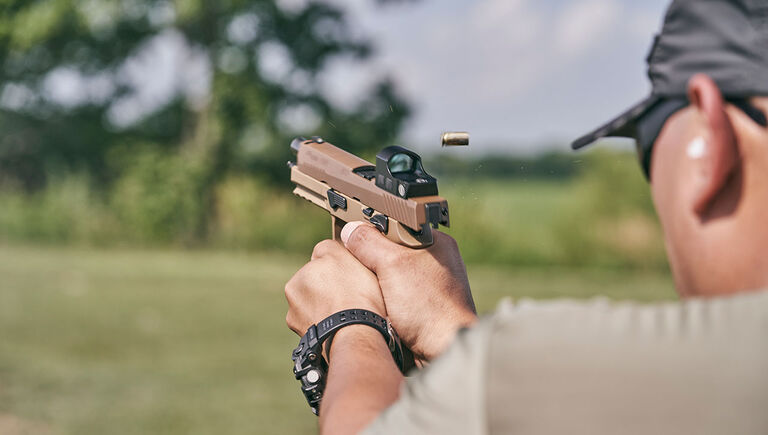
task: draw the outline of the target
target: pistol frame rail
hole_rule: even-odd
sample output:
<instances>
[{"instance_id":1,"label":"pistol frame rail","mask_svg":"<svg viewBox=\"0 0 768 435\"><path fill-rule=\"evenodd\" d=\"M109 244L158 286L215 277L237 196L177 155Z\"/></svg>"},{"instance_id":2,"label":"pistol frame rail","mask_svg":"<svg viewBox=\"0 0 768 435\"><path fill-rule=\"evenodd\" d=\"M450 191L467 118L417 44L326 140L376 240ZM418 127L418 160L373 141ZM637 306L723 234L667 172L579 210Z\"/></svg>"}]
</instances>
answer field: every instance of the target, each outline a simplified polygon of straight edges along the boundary
<instances>
[{"instance_id":1,"label":"pistol frame rail","mask_svg":"<svg viewBox=\"0 0 768 435\"><path fill-rule=\"evenodd\" d=\"M375 166L366 161L331 144L318 137L310 139L298 138L291 143L291 148L297 155L296 163L290 162L291 180L296 186L293 193L328 211L332 217L332 232L334 240L339 239L341 229L347 221L368 221L391 240L404 246L419 248L430 246L433 242L431 229L439 225L450 226L447 200L437 195L437 181L423 170L420 157L416 153L400 147L388 147L379 152Z\"/></svg>"}]
</instances>

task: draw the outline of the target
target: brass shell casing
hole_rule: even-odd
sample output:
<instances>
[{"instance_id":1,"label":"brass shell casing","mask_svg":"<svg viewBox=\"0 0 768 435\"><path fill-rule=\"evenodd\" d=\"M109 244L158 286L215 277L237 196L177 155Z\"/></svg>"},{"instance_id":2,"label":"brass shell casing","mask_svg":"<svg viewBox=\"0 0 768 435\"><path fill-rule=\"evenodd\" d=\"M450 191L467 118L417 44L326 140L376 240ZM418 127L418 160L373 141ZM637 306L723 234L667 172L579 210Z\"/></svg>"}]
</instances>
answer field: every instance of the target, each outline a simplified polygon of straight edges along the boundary
<instances>
[{"instance_id":1,"label":"brass shell casing","mask_svg":"<svg viewBox=\"0 0 768 435\"><path fill-rule=\"evenodd\" d=\"M441 144L443 147L448 146L469 146L469 132L444 132L441 136Z\"/></svg>"}]
</instances>

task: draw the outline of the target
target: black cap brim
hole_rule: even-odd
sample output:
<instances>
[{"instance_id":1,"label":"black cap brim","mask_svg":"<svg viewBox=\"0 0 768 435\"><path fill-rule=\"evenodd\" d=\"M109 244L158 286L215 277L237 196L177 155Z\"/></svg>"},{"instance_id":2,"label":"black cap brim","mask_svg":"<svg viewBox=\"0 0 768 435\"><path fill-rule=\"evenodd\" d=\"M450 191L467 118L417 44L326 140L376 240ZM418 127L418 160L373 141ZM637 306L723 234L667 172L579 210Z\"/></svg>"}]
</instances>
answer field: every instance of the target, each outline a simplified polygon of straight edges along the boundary
<instances>
[{"instance_id":1,"label":"black cap brim","mask_svg":"<svg viewBox=\"0 0 768 435\"><path fill-rule=\"evenodd\" d=\"M571 143L571 147L575 150L582 148L593 143L599 139L607 137L620 137L635 138L637 133L637 120L649 111L662 99L657 95L652 95L634 105L615 118L589 133L580 137Z\"/></svg>"}]
</instances>

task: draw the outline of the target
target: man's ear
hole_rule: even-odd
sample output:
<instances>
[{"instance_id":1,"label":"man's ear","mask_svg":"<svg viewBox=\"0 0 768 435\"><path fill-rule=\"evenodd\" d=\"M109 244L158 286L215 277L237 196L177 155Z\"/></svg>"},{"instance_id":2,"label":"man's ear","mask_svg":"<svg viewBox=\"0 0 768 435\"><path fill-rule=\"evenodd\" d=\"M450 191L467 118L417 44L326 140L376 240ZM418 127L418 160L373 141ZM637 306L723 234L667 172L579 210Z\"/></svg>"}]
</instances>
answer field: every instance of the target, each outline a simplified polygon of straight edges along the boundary
<instances>
[{"instance_id":1,"label":"man's ear","mask_svg":"<svg viewBox=\"0 0 768 435\"><path fill-rule=\"evenodd\" d=\"M695 212L701 216L705 213L717 198L719 193L726 187L730 177L739 164L739 156L736 138L733 127L725 109L725 102L719 89L713 80L704 74L697 74L690 79L688 85L688 97L692 107L698 111L704 123L705 132L704 139L706 143L704 152L696 156L697 163L694 167L698 172L695 182L693 207Z\"/></svg>"}]
</instances>

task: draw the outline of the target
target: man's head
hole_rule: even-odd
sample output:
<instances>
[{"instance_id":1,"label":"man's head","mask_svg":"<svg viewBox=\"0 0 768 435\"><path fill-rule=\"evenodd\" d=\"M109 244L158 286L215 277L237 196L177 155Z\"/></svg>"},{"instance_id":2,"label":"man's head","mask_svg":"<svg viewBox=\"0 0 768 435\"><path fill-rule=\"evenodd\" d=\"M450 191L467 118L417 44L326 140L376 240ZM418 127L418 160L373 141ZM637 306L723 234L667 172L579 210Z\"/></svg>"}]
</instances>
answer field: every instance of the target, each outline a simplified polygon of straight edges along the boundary
<instances>
[{"instance_id":1,"label":"man's head","mask_svg":"<svg viewBox=\"0 0 768 435\"><path fill-rule=\"evenodd\" d=\"M690 105L672 115L666 122L654 143L650 167L652 196L664 231L668 254L679 292L684 295L711 295L768 286L768 129L757 123L742 111L724 100L720 90L713 80L704 74L691 77L688 87ZM757 97L750 100L752 106L768 114L768 97Z\"/></svg>"},{"instance_id":2,"label":"man's head","mask_svg":"<svg viewBox=\"0 0 768 435\"><path fill-rule=\"evenodd\" d=\"M653 91L651 96L599 129L574 142L574 148L579 148L605 135L635 137L642 166L651 183L653 197L664 231L667 250L678 290L683 295L713 295L768 286L768 130L765 123L768 110L768 2L760 0L677 0L670 6L660 35L656 38L648 59Z\"/></svg>"}]
</instances>

